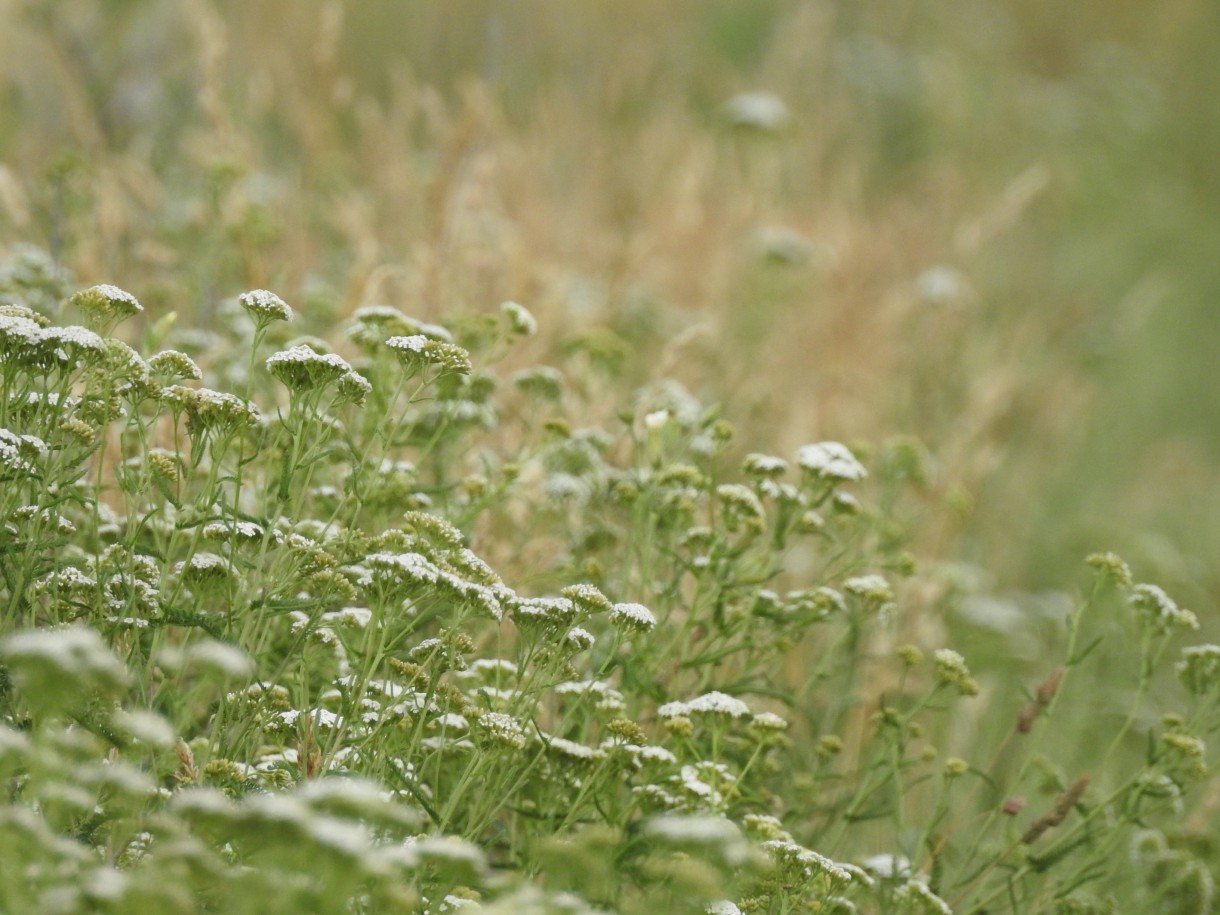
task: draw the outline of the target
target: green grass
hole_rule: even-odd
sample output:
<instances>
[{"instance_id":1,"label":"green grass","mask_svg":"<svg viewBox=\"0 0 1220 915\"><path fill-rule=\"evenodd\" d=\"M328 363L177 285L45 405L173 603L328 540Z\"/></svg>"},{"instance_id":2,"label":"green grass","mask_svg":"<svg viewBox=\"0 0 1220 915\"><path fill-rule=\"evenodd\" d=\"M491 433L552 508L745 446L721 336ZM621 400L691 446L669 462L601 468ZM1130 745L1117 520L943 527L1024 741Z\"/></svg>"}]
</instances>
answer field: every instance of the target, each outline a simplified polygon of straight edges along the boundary
<instances>
[{"instance_id":1,"label":"green grass","mask_svg":"<svg viewBox=\"0 0 1220 915\"><path fill-rule=\"evenodd\" d=\"M614 3L327 4L302 18L286 4L0 3L0 305L3 309L3 487L0 493L0 767L5 781L0 876L5 911L443 911L467 898L504 911L942 911L932 892L957 912L1211 911L1215 780L1205 745L1216 725L1213 648L1182 651L1215 635L1215 398L1212 388L1215 18L1207 4L1009 4Z\"/></svg>"},{"instance_id":2,"label":"green grass","mask_svg":"<svg viewBox=\"0 0 1220 915\"><path fill-rule=\"evenodd\" d=\"M578 390L556 369L498 377L495 367L538 323L513 302L453 333L385 306L357 311L346 328L352 362L313 338L287 346L293 310L270 291L247 292L222 307L224 333L142 355L109 333L143 307L121 288L97 285L72 295L58 323L17 303L0 316L4 353L3 726L5 910L126 911L153 904L176 911L442 911L452 895L515 911L532 892L539 907L770 911L1075 911L1127 893L1171 911L1205 911L1213 882L1178 817L1210 770L1204 740L1219 723L1220 648L1178 649L1177 631L1198 629L1198 619L1111 554L1091 558L1097 577L1075 608L1047 614L1032 677L1013 678L1002 646L980 647L974 673L916 594L940 578L920 573L892 507L927 484L927 455L905 438L872 452L873 474L841 443L805 444L789 460L759 452L732 459L733 427L674 383L640 389L608 425L573 429L565 414L582 414ZM982 629L1031 639L1027 621L1007 617L964 588L938 602L976 601L966 616ZM1187 689L1162 697L1172 668ZM201 388L199 362L216 367ZM1111 695L1092 689L1100 669Z\"/></svg>"}]
</instances>

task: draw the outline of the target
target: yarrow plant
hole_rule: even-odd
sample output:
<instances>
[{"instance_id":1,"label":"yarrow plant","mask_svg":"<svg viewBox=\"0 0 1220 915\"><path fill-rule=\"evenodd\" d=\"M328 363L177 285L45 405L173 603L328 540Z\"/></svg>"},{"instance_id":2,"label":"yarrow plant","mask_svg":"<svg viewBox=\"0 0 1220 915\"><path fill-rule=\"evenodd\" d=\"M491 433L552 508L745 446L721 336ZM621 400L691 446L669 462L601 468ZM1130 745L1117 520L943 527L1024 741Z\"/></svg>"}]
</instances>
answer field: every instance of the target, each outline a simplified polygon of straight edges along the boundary
<instances>
[{"instance_id":1,"label":"yarrow plant","mask_svg":"<svg viewBox=\"0 0 1220 915\"><path fill-rule=\"evenodd\" d=\"M1169 652L1200 620L1109 553L1090 558L1097 579L1065 623L1058 662L1022 691L947 643L960 630L949 591L939 618L921 599L937 581L910 556L900 524L875 498L918 483L907 439L871 450L820 440L783 457L737 448L732 427L677 383L656 383L627 398L610 428L583 425L589 389L557 369L515 369L501 386L496 362L539 328L532 314L513 301L451 330L382 305L353 312L344 344L275 335L295 317L281 296L263 289L237 295L241 354L156 338L147 357L112 335L121 321L144 315L135 296L105 284L72 295L65 304L87 327L15 303L0 306L3 395L0 405L0 778L0 907L6 911L442 912L481 906L492 911L749 912L1103 912L1121 892L1149 911L1210 912L1212 876L1179 826L1189 793L1212 778L1206 739L1220 726L1220 648L1207 643ZM1074 695L1092 665L1126 660L1134 675L1100 745ZM1185 690L1184 710L1150 717L1171 666Z\"/></svg>"}]
</instances>

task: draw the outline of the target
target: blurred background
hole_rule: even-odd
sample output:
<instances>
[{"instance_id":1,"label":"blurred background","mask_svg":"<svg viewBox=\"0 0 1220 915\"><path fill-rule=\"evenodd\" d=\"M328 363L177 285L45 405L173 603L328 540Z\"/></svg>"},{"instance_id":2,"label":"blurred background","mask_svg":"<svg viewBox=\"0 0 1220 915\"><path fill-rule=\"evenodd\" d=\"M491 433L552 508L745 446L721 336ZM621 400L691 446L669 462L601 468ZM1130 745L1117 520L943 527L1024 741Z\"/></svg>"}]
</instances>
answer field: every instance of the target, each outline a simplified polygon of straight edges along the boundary
<instances>
[{"instance_id":1,"label":"blurred background","mask_svg":"<svg viewBox=\"0 0 1220 915\"><path fill-rule=\"evenodd\" d=\"M670 0L522 0L298 2L287 0L0 0L0 298L32 289L49 273L85 284L111 282L137 294L151 315L207 328L218 300L255 286L277 290L320 336L359 305L383 302L425 319L494 309L508 297L528 305L544 326L532 356L545 362L595 330L618 357L621 391L665 373L724 407L748 449L784 454L819 437L864 442L914 435L934 456L935 473L923 495L917 552L985 571L994 592L1070 587L1087 552L1112 548L1207 618L1220 588L1220 389L1215 376L1220 307L1220 7L1210 0L921 2L914 0Z\"/></svg>"}]
</instances>

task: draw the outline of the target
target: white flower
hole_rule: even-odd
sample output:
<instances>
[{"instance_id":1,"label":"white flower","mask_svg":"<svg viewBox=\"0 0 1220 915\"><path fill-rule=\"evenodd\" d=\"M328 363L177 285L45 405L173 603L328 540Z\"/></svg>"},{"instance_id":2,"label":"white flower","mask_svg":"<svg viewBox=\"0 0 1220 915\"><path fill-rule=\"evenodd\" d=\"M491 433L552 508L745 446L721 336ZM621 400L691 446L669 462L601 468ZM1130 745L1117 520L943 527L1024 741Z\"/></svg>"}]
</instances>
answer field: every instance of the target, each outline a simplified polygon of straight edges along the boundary
<instances>
[{"instance_id":1,"label":"white flower","mask_svg":"<svg viewBox=\"0 0 1220 915\"><path fill-rule=\"evenodd\" d=\"M604 757L604 751L574 741L548 735L543 735L545 743L549 749L558 755L579 761L595 761Z\"/></svg>"},{"instance_id":2,"label":"white flower","mask_svg":"<svg viewBox=\"0 0 1220 915\"><path fill-rule=\"evenodd\" d=\"M847 579L843 585L843 590L857 597L883 604L893 601L895 596L891 587L883 576L876 574L870 574Z\"/></svg>"},{"instance_id":3,"label":"white flower","mask_svg":"<svg viewBox=\"0 0 1220 915\"><path fill-rule=\"evenodd\" d=\"M177 350L165 350L155 354L147 360L147 367L151 373L166 379L179 378L197 380L202 379L202 373L199 367L189 355Z\"/></svg>"},{"instance_id":4,"label":"white flower","mask_svg":"<svg viewBox=\"0 0 1220 915\"><path fill-rule=\"evenodd\" d=\"M879 854L866 859L860 863L863 868L880 877L888 879L901 878L908 878L911 874L911 861L903 855L885 854Z\"/></svg>"},{"instance_id":5,"label":"white flower","mask_svg":"<svg viewBox=\"0 0 1220 915\"><path fill-rule=\"evenodd\" d=\"M143 308L134 295L110 284L99 284L76 293L71 297L70 302L78 307L87 314L94 314L122 319L142 312Z\"/></svg>"},{"instance_id":6,"label":"white flower","mask_svg":"<svg viewBox=\"0 0 1220 915\"><path fill-rule=\"evenodd\" d=\"M684 702L673 702L667 703L658 708L657 713L661 718L672 718L680 715L705 714L723 715L733 718L743 718L751 716L751 711L746 703L741 700L718 691L712 691L694 699Z\"/></svg>"},{"instance_id":7,"label":"white flower","mask_svg":"<svg viewBox=\"0 0 1220 915\"><path fill-rule=\"evenodd\" d=\"M771 712L763 712L755 714L751 723L751 727L757 730L766 731L783 731L788 729L789 725L788 721L779 715Z\"/></svg>"},{"instance_id":8,"label":"white flower","mask_svg":"<svg viewBox=\"0 0 1220 915\"><path fill-rule=\"evenodd\" d=\"M530 336L536 333L538 328L537 322L533 315L524 307L513 301L507 301L501 304L501 312L505 317L512 332L524 336Z\"/></svg>"},{"instance_id":9,"label":"white flower","mask_svg":"<svg viewBox=\"0 0 1220 915\"><path fill-rule=\"evenodd\" d=\"M868 474L847 447L837 442L827 441L803 446L797 451L797 462L800 467L821 479L848 481L858 481L864 479Z\"/></svg>"},{"instance_id":10,"label":"white flower","mask_svg":"<svg viewBox=\"0 0 1220 915\"><path fill-rule=\"evenodd\" d=\"M959 271L951 267L942 265L930 268L921 273L916 280L916 288L918 296L925 304L935 306L944 305L962 301L970 297L971 289L969 282Z\"/></svg>"},{"instance_id":11,"label":"white flower","mask_svg":"<svg viewBox=\"0 0 1220 915\"><path fill-rule=\"evenodd\" d=\"M566 640L569 646L576 651L581 651L590 648L596 641L594 636L584 628L580 627L575 627L566 634Z\"/></svg>"},{"instance_id":12,"label":"white flower","mask_svg":"<svg viewBox=\"0 0 1220 915\"><path fill-rule=\"evenodd\" d=\"M769 478L781 476L787 472L789 466L787 461L778 457L760 453L750 453L744 458L742 468L747 475Z\"/></svg>"},{"instance_id":13,"label":"white flower","mask_svg":"<svg viewBox=\"0 0 1220 915\"><path fill-rule=\"evenodd\" d=\"M911 879L894 893L894 899L913 902L919 907L920 911L934 915L953 915L951 907L930 889L926 883L919 879Z\"/></svg>"},{"instance_id":14,"label":"white flower","mask_svg":"<svg viewBox=\"0 0 1220 915\"><path fill-rule=\"evenodd\" d=\"M1174 626L1195 629L1199 626L1197 618L1193 612L1179 607L1160 587L1152 584L1136 584L1129 599L1132 606L1150 623L1160 631L1165 631Z\"/></svg>"},{"instance_id":15,"label":"white flower","mask_svg":"<svg viewBox=\"0 0 1220 915\"><path fill-rule=\"evenodd\" d=\"M386 340L386 345L395 350L400 352L419 353L423 353L428 343L429 338L421 334L401 336L395 336Z\"/></svg>"},{"instance_id":16,"label":"white flower","mask_svg":"<svg viewBox=\"0 0 1220 915\"><path fill-rule=\"evenodd\" d=\"M484 712L477 720L478 725L485 731L492 741L513 749L522 749L526 743L526 734L520 723L510 715L498 712Z\"/></svg>"},{"instance_id":17,"label":"white flower","mask_svg":"<svg viewBox=\"0 0 1220 915\"><path fill-rule=\"evenodd\" d=\"M238 296L238 303L260 323L278 320L283 321L290 321L293 317L292 309L277 295L267 290L259 289L243 293Z\"/></svg>"},{"instance_id":18,"label":"white flower","mask_svg":"<svg viewBox=\"0 0 1220 915\"><path fill-rule=\"evenodd\" d=\"M301 391L323 386L337 380L344 375L352 372L351 366L341 357L333 353L320 353L305 345L296 345L285 351L277 352L266 360L266 368L290 390Z\"/></svg>"},{"instance_id":19,"label":"white flower","mask_svg":"<svg viewBox=\"0 0 1220 915\"><path fill-rule=\"evenodd\" d=\"M650 610L639 603L626 602L614 604L610 614L610 621L619 628L642 632L654 629L657 623L656 618Z\"/></svg>"},{"instance_id":20,"label":"white flower","mask_svg":"<svg viewBox=\"0 0 1220 915\"><path fill-rule=\"evenodd\" d=\"M718 851L729 865L742 865L749 856L749 844L737 825L724 817L709 815L665 815L648 820L642 827L643 834L654 840L670 844Z\"/></svg>"},{"instance_id":21,"label":"white flower","mask_svg":"<svg viewBox=\"0 0 1220 915\"><path fill-rule=\"evenodd\" d=\"M666 409L662 409L647 413L643 418L643 422L646 429L650 431L658 431L666 425L671 418L672 414L670 410Z\"/></svg>"},{"instance_id":22,"label":"white flower","mask_svg":"<svg viewBox=\"0 0 1220 915\"><path fill-rule=\"evenodd\" d=\"M727 101L724 106L724 115L735 126L766 132L775 132L786 126L791 121L791 114L784 101L771 92L761 91L738 93Z\"/></svg>"}]
</instances>

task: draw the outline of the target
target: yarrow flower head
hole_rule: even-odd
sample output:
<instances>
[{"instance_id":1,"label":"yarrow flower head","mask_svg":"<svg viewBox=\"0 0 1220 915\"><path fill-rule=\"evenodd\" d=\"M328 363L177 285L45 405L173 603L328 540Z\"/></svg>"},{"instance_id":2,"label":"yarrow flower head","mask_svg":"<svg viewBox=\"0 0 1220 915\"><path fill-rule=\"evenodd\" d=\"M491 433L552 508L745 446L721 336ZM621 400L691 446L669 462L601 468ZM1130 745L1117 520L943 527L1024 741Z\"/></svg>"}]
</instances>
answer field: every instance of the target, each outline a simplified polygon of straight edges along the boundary
<instances>
[{"instance_id":1,"label":"yarrow flower head","mask_svg":"<svg viewBox=\"0 0 1220 915\"><path fill-rule=\"evenodd\" d=\"M583 611L590 614L612 611L613 606L601 591L591 584L584 583L566 587L561 591L561 595L570 600Z\"/></svg>"},{"instance_id":2,"label":"yarrow flower head","mask_svg":"<svg viewBox=\"0 0 1220 915\"><path fill-rule=\"evenodd\" d=\"M253 404L233 394L206 388L192 389L172 384L160 392L161 400L175 409L185 410L188 420L188 431L192 434L211 431L223 434L231 434L261 422L261 415Z\"/></svg>"},{"instance_id":3,"label":"yarrow flower head","mask_svg":"<svg viewBox=\"0 0 1220 915\"><path fill-rule=\"evenodd\" d=\"M34 356L37 363L43 365L54 365L69 368L79 365L82 361L92 363L100 360L106 354L106 347L102 338L89 329L76 325L71 325L63 327L52 326L39 330L34 343Z\"/></svg>"},{"instance_id":4,"label":"yarrow flower head","mask_svg":"<svg viewBox=\"0 0 1220 915\"><path fill-rule=\"evenodd\" d=\"M1132 586L1133 580L1131 571L1127 564L1116 554L1111 552L1095 553L1087 557L1086 563L1098 571L1098 573L1106 576L1121 587L1128 588Z\"/></svg>"},{"instance_id":5,"label":"yarrow flower head","mask_svg":"<svg viewBox=\"0 0 1220 915\"><path fill-rule=\"evenodd\" d=\"M10 475L27 476L35 473L34 466L31 461L47 451L45 444L33 436L16 434L7 429L0 428L0 477L6 477Z\"/></svg>"},{"instance_id":6,"label":"yarrow flower head","mask_svg":"<svg viewBox=\"0 0 1220 915\"><path fill-rule=\"evenodd\" d=\"M94 327L101 328L114 324L140 313L144 310L135 296L113 285L101 284L80 291L71 296L69 302L85 314L87 319Z\"/></svg>"},{"instance_id":7,"label":"yarrow flower head","mask_svg":"<svg viewBox=\"0 0 1220 915\"><path fill-rule=\"evenodd\" d=\"M790 110L783 100L773 93L765 91L742 92L735 95L726 102L723 108L724 115L730 124L736 128L764 133L773 133L781 130L788 125L791 119Z\"/></svg>"},{"instance_id":8,"label":"yarrow flower head","mask_svg":"<svg viewBox=\"0 0 1220 915\"><path fill-rule=\"evenodd\" d=\"M788 462L781 458L761 453L750 453L743 459L742 472L748 476L765 479L773 479L783 476L788 470Z\"/></svg>"},{"instance_id":9,"label":"yarrow flower head","mask_svg":"<svg viewBox=\"0 0 1220 915\"><path fill-rule=\"evenodd\" d=\"M713 715L731 718L744 718L751 717L752 713L748 705L741 700L718 691L712 691L691 700L665 703L656 710L660 718L689 717L696 715Z\"/></svg>"},{"instance_id":10,"label":"yarrow flower head","mask_svg":"<svg viewBox=\"0 0 1220 915\"><path fill-rule=\"evenodd\" d=\"M610 614L611 623L620 629L641 632L645 632L653 630L657 623L655 616L649 609L639 603L625 602L613 605Z\"/></svg>"},{"instance_id":11,"label":"yarrow flower head","mask_svg":"<svg viewBox=\"0 0 1220 915\"><path fill-rule=\"evenodd\" d=\"M391 337L385 341L387 346L394 350L399 362L412 374L430 366L436 366L443 373L469 375L473 370L469 355L463 348L454 344L433 339L422 334Z\"/></svg>"},{"instance_id":12,"label":"yarrow flower head","mask_svg":"<svg viewBox=\"0 0 1220 915\"><path fill-rule=\"evenodd\" d=\"M513 619L520 628L536 628L551 629L566 625L576 617L578 606L566 597L519 597L512 601L511 613Z\"/></svg>"},{"instance_id":13,"label":"yarrow flower head","mask_svg":"<svg viewBox=\"0 0 1220 915\"><path fill-rule=\"evenodd\" d=\"M895 597L893 590L885 578L877 574L869 574L848 579L843 584L844 591L863 600L879 604L887 604L893 601Z\"/></svg>"},{"instance_id":14,"label":"yarrow flower head","mask_svg":"<svg viewBox=\"0 0 1220 915\"><path fill-rule=\"evenodd\" d=\"M942 684L956 686L961 695L975 695L978 691L978 685L973 679L962 655L954 650L942 647L934 652L934 657L937 680Z\"/></svg>"},{"instance_id":15,"label":"yarrow flower head","mask_svg":"<svg viewBox=\"0 0 1220 915\"><path fill-rule=\"evenodd\" d=\"M371 390L371 386L365 378L354 371L348 362L335 353L320 353L308 345L300 344L272 355L266 362L267 369L293 393L302 393L336 384L343 399L360 403Z\"/></svg>"},{"instance_id":16,"label":"yarrow flower head","mask_svg":"<svg viewBox=\"0 0 1220 915\"><path fill-rule=\"evenodd\" d=\"M165 350L155 354L147 360L147 366L152 375L163 381L169 381L179 379L199 380L203 377L200 368L190 356L177 350Z\"/></svg>"},{"instance_id":17,"label":"yarrow flower head","mask_svg":"<svg viewBox=\"0 0 1220 915\"><path fill-rule=\"evenodd\" d=\"M556 369L550 366L542 365L524 369L514 373L510 378L511 383L520 390L527 394L534 395L547 400L558 400L562 397L564 388L564 380L562 374Z\"/></svg>"},{"instance_id":18,"label":"yarrow flower head","mask_svg":"<svg viewBox=\"0 0 1220 915\"><path fill-rule=\"evenodd\" d=\"M479 727L490 743L510 749L521 749L526 745L527 739L526 733L520 723L510 715L492 711L484 713L478 717L477 722Z\"/></svg>"},{"instance_id":19,"label":"yarrow flower head","mask_svg":"<svg viewBox=\"0 0 1220 915\"><path fill-rule=\"evenodd\" d=\"M900 901L905 905L928 915L953 915L951 907L939 896L935 894L923 880L915 878L910 880L894 892L894 899Z\"/></svg>"},{"instance_id":20,"label":"yarrow flower head","mask_svg":"<svg viewBox=\"0 0 1220 915\"><path fill-rule=\"evenodd\" d=\"M1193 612L1181 608L1159 586L1151 584L1136 584L1133 589L1129 601L1145 624L1163 634L1172 628L1198 629L1199 625L1197 617Z\"/></svg>"},{"instance_id":21,"label":"yarrow flower head","mask_svg":"<svg viewBox=\"0 0 1220 915\"><path fill-rule=\"evenodd\" d=\"M522 336L532 336L537 332L538 326L536 319L526 308L513 301L507 301L501 304L501 312L506 320L511 333Z\"/></svg>"},{"instance_id":22,"label":"yarrow flower head","mask_svg":"<svg viewBox=\"0 0 1220 915\"><path fill-rule=\"evenodd\" d=\"M802 446L797 453L797 464L810 475L820 480L829 481L854 482L862 480L867 476L867 472L847 447L837 442L828 441Z\"/></svg>"},{"instance_id":23,"label":"yarrow flower head","mask_svg":"<svg viewBox=\"0 0 1220 915\"><path fill-rule=\"evenodd\" d=\"M1220 646L1213 644L1189 646L1183 650L1181 659L1175 667L1178 676L1188 691L1195 695L1205 695L1220 690Z\"/></svg>"},{"instance_id":24,"label":"yarrow flower head","mask_svg":"<svg viewBox=\"0 0 1220 915\"><path fill-rule=\"evenodd\" d=\"M243 293L238 296L238 304L253 317L257 327L264 328L274 321L290 321L293 317L293 311L278 295L267 290L259 289Z\"/></svg>"},{"instance_id":25,"label":"yarrow flower head","mask_svg":"<svg viewBox=\"0 0 1220 915\"><path fill-rule=\"evenodd\" d=\"M453 343L453 337L445 327L416 320L388 305L371 305L359 308L353 313L351 321L347 327L347 334L350 340L368 351L376 350L392 336L420 335L443 342Z\"/></svg>"}]
</instances>

